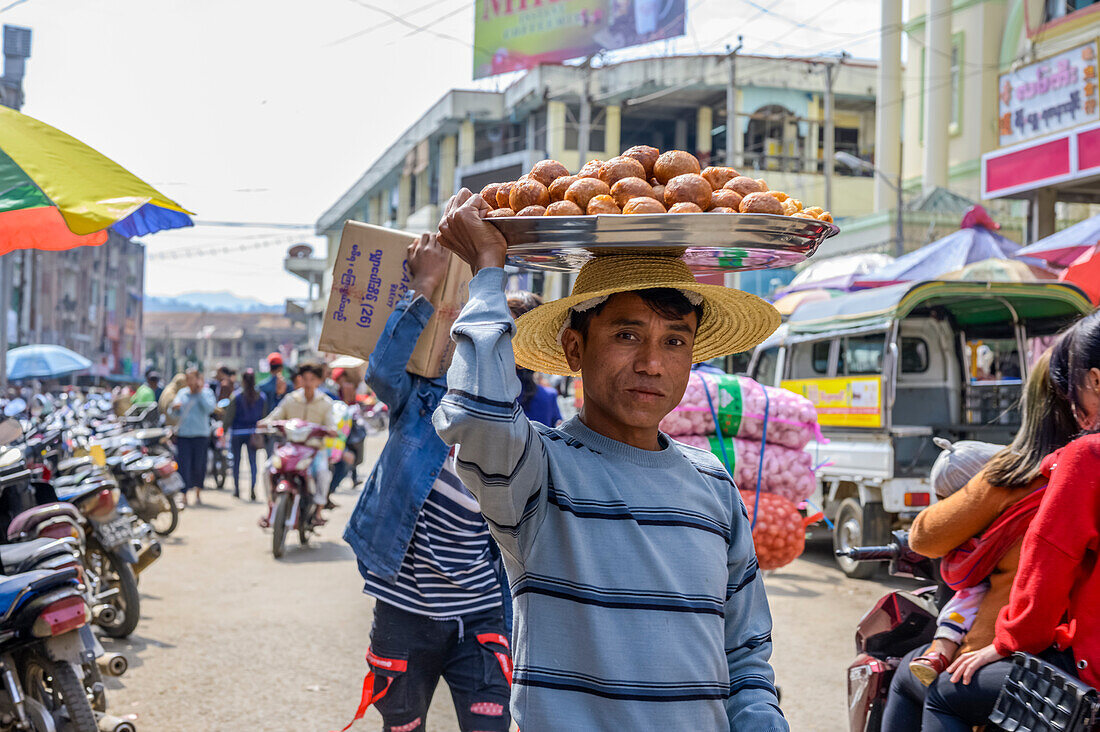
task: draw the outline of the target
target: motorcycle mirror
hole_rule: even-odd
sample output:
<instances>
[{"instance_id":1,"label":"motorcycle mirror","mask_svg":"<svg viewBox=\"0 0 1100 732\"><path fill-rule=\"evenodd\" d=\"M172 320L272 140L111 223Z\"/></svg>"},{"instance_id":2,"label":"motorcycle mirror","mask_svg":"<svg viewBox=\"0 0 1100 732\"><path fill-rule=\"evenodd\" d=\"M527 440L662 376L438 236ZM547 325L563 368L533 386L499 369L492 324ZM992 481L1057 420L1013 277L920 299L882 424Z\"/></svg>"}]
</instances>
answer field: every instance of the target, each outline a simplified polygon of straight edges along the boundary
<instances>
[{"instance_id":1,"label":"motorcycle mirror","mask_svg":"<svg viewBox=\"0 0 1100 732\"><path fill-rule=\"evenodd\" d=\"M230 401L227 397L217 402L216 406L220 409L224 409L230 406Z\"/></svg>"},{"instance_id":2,"label":"motorcycle mirror","mask_svg":"<svg viewBox=\"0 0 1100 732\"><path fill-rule=\"evenodd\" d=\"M22 427L19 421L14 419L9 418L0 422L0 446L5 446L18 441L23 438L23 432Z\"/></svg>"},{"instance_id":3,"label":"motorcycle mirror","mask_svg":"<svg viewBox=\"0 0 1100 732\"><path fill-rule=\"evenodd\" d=\"M5 416L10 417L14 417L22 413L26 410L27 406L26 402L22 398L18 397L8 402L3 411Z\"/></svg>"}]
</instances>

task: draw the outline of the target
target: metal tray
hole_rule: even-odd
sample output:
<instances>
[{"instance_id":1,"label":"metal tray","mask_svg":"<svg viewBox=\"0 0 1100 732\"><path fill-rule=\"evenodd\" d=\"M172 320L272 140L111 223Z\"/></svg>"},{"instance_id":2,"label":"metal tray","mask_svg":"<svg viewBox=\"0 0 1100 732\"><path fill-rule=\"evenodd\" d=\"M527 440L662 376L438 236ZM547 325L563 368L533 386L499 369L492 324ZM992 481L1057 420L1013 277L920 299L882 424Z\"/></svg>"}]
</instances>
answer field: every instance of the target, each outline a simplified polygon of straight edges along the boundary
<instances>
[{"instance_id":1,"label":"metal tray","mask_svg":"<svg viewBox=\"0 0 1100 732\"><path fill-rule=\"evenodd\" d=\"M814 253L822 241L840 231L836 225L814 220L767 214L652 214L573 216L513 217L489 219L504 235L508 243L508 264L525 269L565 272L576 271L593 256L613 254L663 254L682 257L694 272L703 274L776 268L798 264Z\"/></svg>"}]
</instances>

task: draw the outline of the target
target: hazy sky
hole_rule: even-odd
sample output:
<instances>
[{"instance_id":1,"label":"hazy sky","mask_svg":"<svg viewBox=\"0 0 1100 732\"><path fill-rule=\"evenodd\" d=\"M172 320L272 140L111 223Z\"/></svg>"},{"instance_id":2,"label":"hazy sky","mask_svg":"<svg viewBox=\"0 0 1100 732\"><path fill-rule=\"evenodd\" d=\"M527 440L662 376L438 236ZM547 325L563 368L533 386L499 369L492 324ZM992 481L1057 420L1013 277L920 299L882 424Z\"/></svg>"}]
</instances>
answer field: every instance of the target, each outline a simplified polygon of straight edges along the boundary
<instances>
[{"instance_id":1,"label":"hazy sky","mask_svg":"<svg viewBox=\"0 0 1100 732\"><path fill-rule=\"evenodd\" d=\"M500 81L472 82L473 0L175 0L0 0L0 22L29 26L34 32L25 86L25 113L47 122L99 149L196 213L198 220L312 225L390 143L449 88L495 87ZM879 3L873 0L688 0L688 36L631 51L632 55L719 50L743 33L746 51L778 55L823 53L845 49L857 57L877 57ZM145 238L150 255L146 289L152 294L226 290L272 303L304 295L305 284L283 272L281 262L288 244L313 240L310 228L298 237L294 231L204 226ZM230 254L168 258L163 255L178 249L215 248L266 245Z\"/></svg>"}]
</instances>

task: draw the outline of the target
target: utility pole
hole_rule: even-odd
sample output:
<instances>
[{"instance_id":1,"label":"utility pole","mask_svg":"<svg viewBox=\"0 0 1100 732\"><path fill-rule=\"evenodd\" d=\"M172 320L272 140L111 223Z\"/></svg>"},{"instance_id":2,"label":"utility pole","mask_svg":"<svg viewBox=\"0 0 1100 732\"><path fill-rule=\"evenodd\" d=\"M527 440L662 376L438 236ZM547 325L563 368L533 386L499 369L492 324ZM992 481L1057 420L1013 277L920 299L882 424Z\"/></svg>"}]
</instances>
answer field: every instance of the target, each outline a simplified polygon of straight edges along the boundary
<instances>
[{"instance_id":1,"label":"utility pole","mask_svg":"<svg viewBox=\"0 0 1100 732\"><path fill-rule=\"evenodd\" d=\"M593 56L589 56L582 64L582 86L580 98L580 107L578 127L578 143L579 165L583 166L586 161L590 144L591 111L590 88Z\"/></svg>"},{"instance_id":2,"label":"utility pole","mask_svg":"<svg viewBox=\"0 0 1100 732\"><path fill-rule=\"evenodd\" d=\"M726 167L740 167L741 163L740 157L741 137L738 130L737 121L738 109L736 79L736 59L743 46L743 36L739 35L737 46L731 49L727 46L729 52L725 58L728 66L728 82L726 90Z\"/></svg>"},{"instance_id":3,"label":"utility pole","mask_svg":"<svg viewBox=\"0 0 1100 732\"><path fill-rule=\"evenodd\" d=\"M30 57L31 37L31 29L22 27L9 25L3 25L3 34L4 73L0 81L0 103L18 111L22 106L24 99L22 83L25 72L25 60ZM11 308L13 271L11 265L11 253L0 257L0 389L7 389L7 352L9 344L9 313Z\"/></svg>"},{"instance_id":4,"label":"utility pole","mask_svg":"<svg viewBox=\"0 0 1100 732\"><path fill-rule=\"evenodd\" d=\"M832 185L835 166L835 134L834 101L833 86L838 68L849 55L845 50L838 58L832 58L824 61L825 85L823 110L824 122L823 141L824 171L825 186L824 197L826 210L832 211Z\"/></svg>"}]
</instances>

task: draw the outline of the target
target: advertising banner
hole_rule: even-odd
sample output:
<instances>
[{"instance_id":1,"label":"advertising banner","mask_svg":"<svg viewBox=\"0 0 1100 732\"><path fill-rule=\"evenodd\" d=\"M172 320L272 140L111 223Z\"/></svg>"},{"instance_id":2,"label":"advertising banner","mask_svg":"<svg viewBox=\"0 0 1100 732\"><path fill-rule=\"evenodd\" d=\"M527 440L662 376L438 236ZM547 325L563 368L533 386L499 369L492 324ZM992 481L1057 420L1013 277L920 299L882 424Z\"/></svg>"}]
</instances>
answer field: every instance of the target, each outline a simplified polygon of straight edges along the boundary
<instances>
[{"instance_id":1,"label":"advertising banner","mask_svg":"<svg viewBox=\"0 0 1100 732\"><path fill-rule=\"evenodd\" d=\"M475 0L474 78L533 68L541 63L555 63L592 54L602 50L611 50L679 36L685 33L685 0Z\"/></svg>"},{"instance_id":2,"label":"advertising banner","mask_svg":"<svg viewBox=\"0 0 1100 732\"><path fill-rule=\"evenodd\" d=\"M1000 76L999 83L999 141L1001 146L1011 145L1089 122L1100 120L1097 80L1097 42L1093 41Z\"/></svg>"},{"instance_id":3,"label":"advertising banner","mask_svg":"<svg viewBox=\"0 0 1100 732\"><path fill-rule=\"evenodd\" d=\"M785 380L780 383L783 388L805 397L812 402L817 412L818 424L822 426L853 427L883 427L883 416L880 377L834 377L825 378Z\"/></svg>"}]
</instances>

